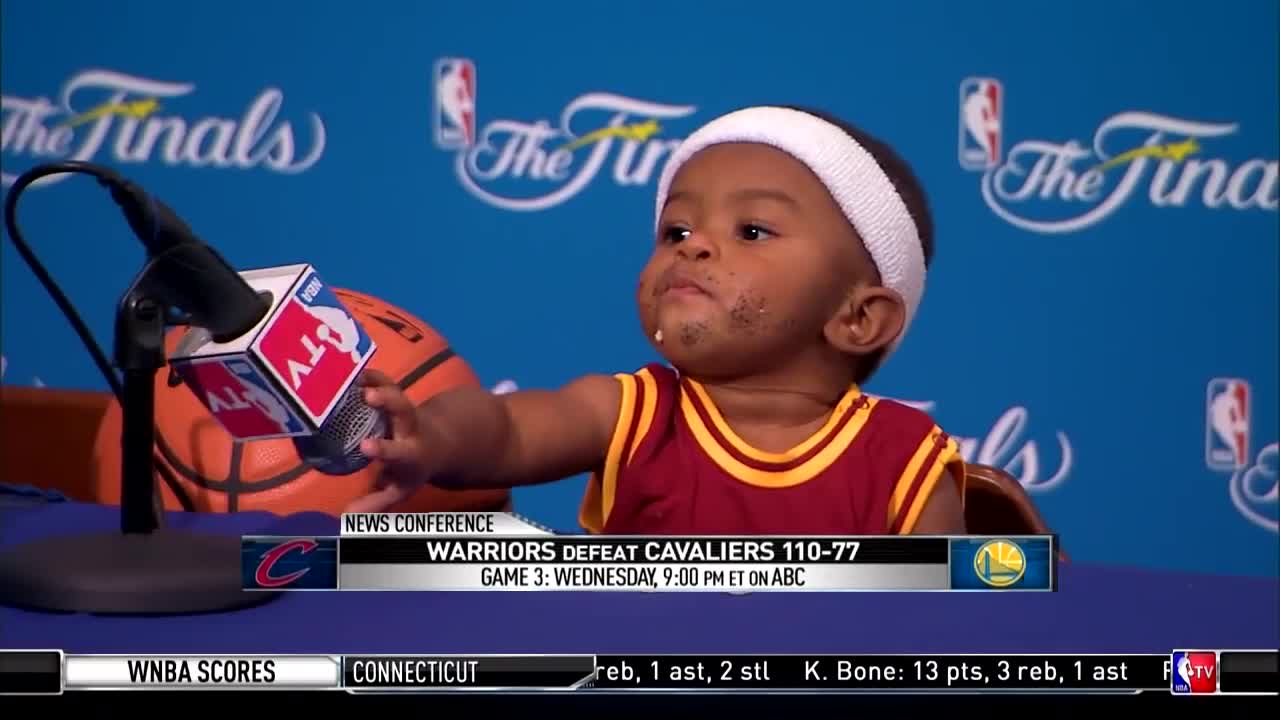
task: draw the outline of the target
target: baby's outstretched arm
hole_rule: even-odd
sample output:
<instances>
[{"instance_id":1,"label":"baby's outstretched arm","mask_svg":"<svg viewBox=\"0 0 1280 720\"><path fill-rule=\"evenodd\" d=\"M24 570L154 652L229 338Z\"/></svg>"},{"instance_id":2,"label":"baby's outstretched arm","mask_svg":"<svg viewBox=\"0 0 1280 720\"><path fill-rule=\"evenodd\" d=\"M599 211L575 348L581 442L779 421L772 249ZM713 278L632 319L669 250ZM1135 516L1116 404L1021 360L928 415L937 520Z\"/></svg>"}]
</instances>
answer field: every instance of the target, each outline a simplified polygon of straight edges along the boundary
<instances>
[{"instance_id":1,"label":"baby's outstretched arm","mask_svg":"<svg viewBox=\"0 0 1280 720\"><path fill-rule=\"evenodd\" d=\"M502 488L546 482L594 470L603 464L619 410L621 387L615 378L605 375L584 376L555 391L531 390L495 395L482 388L455 388L438 394L417 408L392 381L383 374L371 370L363 379L368 404L385 412L391 427L390 439L364 441L362 451L385 464L374 492L351 503L348 512L381 512L412 495L424 482L455 489Z\"/></svg>"}]
</instances>

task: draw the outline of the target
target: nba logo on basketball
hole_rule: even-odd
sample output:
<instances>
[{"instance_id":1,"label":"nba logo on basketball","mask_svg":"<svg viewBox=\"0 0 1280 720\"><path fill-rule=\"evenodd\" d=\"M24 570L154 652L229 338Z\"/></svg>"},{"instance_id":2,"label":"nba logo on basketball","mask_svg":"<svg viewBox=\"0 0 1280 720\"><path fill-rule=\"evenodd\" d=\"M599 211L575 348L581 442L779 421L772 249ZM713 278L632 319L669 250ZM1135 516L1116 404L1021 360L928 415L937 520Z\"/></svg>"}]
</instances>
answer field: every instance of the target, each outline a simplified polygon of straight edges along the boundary
<instances>
[{"instance_id":1,"label":"nba logo on basketball","mask_svg":"<svg viewBox=\"0 0 1280 720\"><path fill-rule=\"evenodd\" d=\"M303 422L273 391L267 380L245 360L237 358L212 358L175 363L175 367L188 385L231 436L242 439L253 438L294 436L306 434L307 430Z\"/></svg>"},{"instance_id":2,"label":"nba logo on basketball","mask_svg":"<svg viewBox=\"0 0 1280 720\"><path fill-rule=\"evenodd\" d=\"M476 106L476 69L473 61L457 58L445 58L436 62L434 72L435 125L436 143L441 149L454 150L469 147L474 143L476 132L475 110Z\"/></svg>"},{"instance_id":3,"label":"nba logo on basketball","mask_svg":"<svg viewBox=\"0 0 1280 720\"><path fill-rule=\"evenodd\" d=\"M959 148L959 162L962 167L969 170L986 170L999 165L1002 149L1002 126L1003 92L1000 82L994 78L982 77L971 77L962 81L960 89Z\"/></svg>"},{"instance_id":4,"label":"nba logo on basketball","mask_svg":"<svg viewBox=\"0 0 1280 720\"><path fill-rule=\"evenodd\" d=\"M1249 385L1243 380L1234 378L1214 378L1209 382L1207 390L1206 427L1206 462L1212 470L1233 471L1247 466L1249 461L1251 426L1251 393Z\"/></svg>"},{"instance_id":5,"label":"nba logo on basketball","mask_svg":"<svg viewBox=\"0 0 1280 720\"><path fill-rule=\"evenodd\" d=\"M376 348L372 339L341 303L331 289L322 283L314 271L307 271L297 283L293 291L255 342L255 353L317 425L323 422L362 370Z\"/></svg>"},{"instance_id":6,"label":"nba logo on basketball","mask_svg":"<svg viewBox=\"0 0 1280 720\"><path fill-rule=\"evenodd\" d=\"M1174 651L1171 658L1171 692L1175 694L1211 694L1217 691L1216 653L1212 651Z\"/></svg>"}]
</instances>

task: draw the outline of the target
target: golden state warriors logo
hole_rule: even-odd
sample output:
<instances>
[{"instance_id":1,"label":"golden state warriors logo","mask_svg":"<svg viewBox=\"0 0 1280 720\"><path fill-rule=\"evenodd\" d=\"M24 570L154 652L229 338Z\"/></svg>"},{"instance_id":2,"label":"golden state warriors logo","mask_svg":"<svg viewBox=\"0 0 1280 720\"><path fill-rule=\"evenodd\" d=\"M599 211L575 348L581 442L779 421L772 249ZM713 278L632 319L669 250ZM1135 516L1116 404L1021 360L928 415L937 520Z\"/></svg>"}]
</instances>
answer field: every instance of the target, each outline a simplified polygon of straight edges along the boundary
<instances>
[{"instance_id":1,"label":"golden state warriors logo","mask_svg":"<svg viewBox=\"0 0 1280 720\"><path fill-rule=\"evenodd\" d=\"M987 585L999 588L1008 587L1018 582L1023 577L1026 567L1026 555L1018 544L1009 540L992 540L983 544L974 555L974 571L978 578Z\"/></svg>"}]
</instances>

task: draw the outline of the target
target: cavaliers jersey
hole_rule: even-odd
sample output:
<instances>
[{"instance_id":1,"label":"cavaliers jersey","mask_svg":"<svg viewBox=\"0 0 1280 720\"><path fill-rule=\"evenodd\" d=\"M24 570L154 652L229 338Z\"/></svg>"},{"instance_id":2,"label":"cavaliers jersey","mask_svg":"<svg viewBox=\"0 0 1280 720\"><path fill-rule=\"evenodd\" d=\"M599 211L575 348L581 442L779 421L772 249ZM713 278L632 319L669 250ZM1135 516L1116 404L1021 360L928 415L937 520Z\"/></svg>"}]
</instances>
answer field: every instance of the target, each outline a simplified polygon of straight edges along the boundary
<instances>
[{"instance_id":1,"label":"cavaliers jersey","mask_svg":"<svg viewBox=\"0 0 1280 720\"><path fill-rule=\"evenodd\" d=\"M580 522L588 532L613 534L876 535L910 533L945 468L957 482L963 499L964 467L956 441L941 430L928 415L903 404L866 395L853 385L841 398L825 425L803 442L782 453L759 451L734 434L701 384L660 364L651 364L632 374L616 374L622 389L620 410L603 467L591 475L581 507Z\"/></svg>"}]
</instances>

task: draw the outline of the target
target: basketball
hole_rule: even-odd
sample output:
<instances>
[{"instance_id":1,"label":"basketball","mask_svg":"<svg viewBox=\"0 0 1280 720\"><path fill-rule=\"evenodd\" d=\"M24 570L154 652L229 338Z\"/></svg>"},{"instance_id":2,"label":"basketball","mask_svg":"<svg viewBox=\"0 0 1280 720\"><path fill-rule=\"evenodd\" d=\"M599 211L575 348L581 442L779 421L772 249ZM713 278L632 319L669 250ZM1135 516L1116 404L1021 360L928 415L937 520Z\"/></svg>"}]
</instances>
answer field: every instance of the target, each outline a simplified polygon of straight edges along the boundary
<instances>
[{"instance_id":1,"label":"basketball","mask_svg":"<svg viewBox=\"0 0 1280 720\"><path fill-rule=\"evenodd\" d=\"M303 462L290 438L234 441L191 391L167 368L156 374L156 459L168 472L155 472L158 491L166 509L211 512L262 510L280 514L311 511L339 514L348 503L370 491L381 468L377 461L350 475L324 475ZM334 292L379 347L367 365L397 380L412 401L419 404L448 388L481 385L473 371L427 323L375 297L350 290L334 288ZM118 402L112 401L98 430L94 451L94 499L101 504L120 504L122 412ZM505 491L450 491L428 486L394 510L408 512L504 509L510 494ZM166 335L166 351L172 355L187 328L177 327Z\"/></svg>"}]
</instances>

